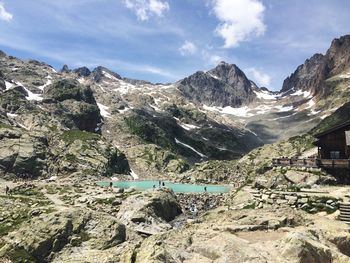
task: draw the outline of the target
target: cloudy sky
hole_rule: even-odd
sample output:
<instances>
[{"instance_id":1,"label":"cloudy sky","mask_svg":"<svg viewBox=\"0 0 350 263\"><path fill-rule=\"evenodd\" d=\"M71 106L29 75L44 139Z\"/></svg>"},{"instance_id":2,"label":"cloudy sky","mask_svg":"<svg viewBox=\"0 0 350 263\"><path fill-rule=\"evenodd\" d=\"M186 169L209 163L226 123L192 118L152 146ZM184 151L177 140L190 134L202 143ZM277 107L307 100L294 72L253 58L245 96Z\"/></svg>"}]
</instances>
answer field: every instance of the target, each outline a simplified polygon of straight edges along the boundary
<instances>
[{"instance_id":1,"label":"cloudy sky","mask_svg":"<svg viewBox=\"0 0 350 263\"><path fill-rule=\"evenodd\" d=\"M72 68L85 65L90 68L100 65L106 66L124 76L158 82L172 82L189 75L198 70L208 70L223 60L237 65L253 80L261 86L266 86L273 90L279 90L284 79L309 57L315 53L324 53L329 46L332 39L350 33L350 1L346 0L159 0L61 0L57 1L45 0L0 0L0 49L11 55L24 59L31 58L47 62L59 70L65 64Z\"/></svg>"}]
</instances>

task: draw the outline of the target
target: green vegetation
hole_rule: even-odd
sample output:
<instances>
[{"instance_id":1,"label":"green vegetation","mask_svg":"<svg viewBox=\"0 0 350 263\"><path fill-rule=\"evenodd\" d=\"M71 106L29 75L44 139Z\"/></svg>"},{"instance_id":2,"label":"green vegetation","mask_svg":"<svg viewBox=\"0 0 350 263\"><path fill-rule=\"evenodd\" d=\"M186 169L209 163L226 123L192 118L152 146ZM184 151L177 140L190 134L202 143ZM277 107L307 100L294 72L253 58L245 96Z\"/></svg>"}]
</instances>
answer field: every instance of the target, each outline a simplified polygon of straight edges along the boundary
<instances>
[{"instance_id":1,"label":"green vegetation","mask_svg":"<svg viewBox=\"0 0 350 263\"><path fill-rule=\"evenodd\" d=\"M9 250L6 256L9 260L12 260L9 262L20 262L33 263L38 262L23 248L14 248L16 249Z\"/></svg>"},{"instance_id":2,"label":"green vegetation","mask_svg":"<svg viewBox=\"0 0 350 263\"><path fill-rule=\"evenodd\" d=\"M32 197L40 198L44 199L45 198L44 194L40 191L41 190L35 187L31 187L33 188L15 188L12 190L12 194L15 195L20 195Z\"/></svg>"},{"instance_id":3,"label":"green vegetation","mask_svg":"<svg viewBox=\"0 0 350 263\"><path fill-rule=\"evenodd\" d=\"M54 83L50 86L49 87L46 92L48 97L49 97L61 102L65 100L72 99L79 101L84 101L87 103L94 103L95 101L91 88L82 86L76 80L70 79L63 79L65 80L61 80Z\"/></svg>"},{"instance_id":4,"label":"green vegetation","mask_svg":"<svg viewBox=\"0 0 350 263\"><path fill-rule=\"evenodd\" d=\"M3 129L1 128L6 129L14 129L14 127L10 125L2 123L0 123L0 129Z\"/></svg>"},{"instance_id":5,"label":"green vegetation","mask_svg":"<svg viewBox=\"0 0 350 263\"><path fill-rule=\"evenodd\" d=\"M206 114L194 108L189 108L181 107L177 105L173 104L172 104L165 106L165 110L169 112L173 116L180 119L185 122L187 123L196 122L202 122L206 120L207 119Z\"/></svg>"},{"instance_id":6,"label":"green vegetation","mask_svg":"<svg viewBox=\"0 0 350 263\"><path fill-rule=\"evenodd\" d=\"M145 116L137 115L129 116L124 119L124 120L129 130L132 134L136 135L146 142L150 142L169 149L173 149L175 146L166 131L160 127L155 123L149 120ZM174 122L169 128L171 129L171 126L174 126Z\"/></svg>"},{"instance_id":7,"label":"green vegetation","mask_svg":"<svg viewBox=\"0 0 350 263\"><path fill-rule=\"evenodd\" d=\"M112 203L117 199L114 197L110 197L112 198L99 198L95 199L95 203L98 204L112 205Z\"/></svg>"},{"instance_id":8,"label":"green vegetation","mask_svg":"<svg viewBox=\"0 0 350 263\"><path fill-rule=\"evenodd\" d=\"M71 130L63 132L62 138L64 141L65 142L69 144L73 143L76 140L86 141L93 140L98 140L101 138L100 135L93 133L84 131L76 130Z\"/></svg>"},{"instance_id":9,"label":"green vegetation","mask_svg":"<svg viewBox=\"0 0 350 263\"><path fill-rule=\"evenodd\" d=\"M81 232L77 233L77 239L73 239L71 242L71 245L76 247L81 245L82 243L87 241L90 240L91 237L90 236L86 231L79 231Z\"/></svg>"}]
</instances>

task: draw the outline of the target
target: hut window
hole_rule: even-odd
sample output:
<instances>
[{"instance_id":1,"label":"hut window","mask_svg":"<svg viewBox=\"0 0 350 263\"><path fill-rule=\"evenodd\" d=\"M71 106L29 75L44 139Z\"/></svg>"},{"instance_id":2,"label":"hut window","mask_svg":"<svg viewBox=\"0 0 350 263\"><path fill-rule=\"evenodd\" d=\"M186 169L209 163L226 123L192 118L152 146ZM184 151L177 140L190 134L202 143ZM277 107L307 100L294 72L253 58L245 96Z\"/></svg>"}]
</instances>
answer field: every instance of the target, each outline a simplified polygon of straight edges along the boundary
<instances>
[{"instance_id":1,"label":"hut window","mask_svg":"<svg viewBox=\"0 0 350 263\"><path fill-rule=\"evenodd\" d=\"M340 157L340 151L331 151L330 154L331 159L339 159Z\"/></svg>"}]
</instances>

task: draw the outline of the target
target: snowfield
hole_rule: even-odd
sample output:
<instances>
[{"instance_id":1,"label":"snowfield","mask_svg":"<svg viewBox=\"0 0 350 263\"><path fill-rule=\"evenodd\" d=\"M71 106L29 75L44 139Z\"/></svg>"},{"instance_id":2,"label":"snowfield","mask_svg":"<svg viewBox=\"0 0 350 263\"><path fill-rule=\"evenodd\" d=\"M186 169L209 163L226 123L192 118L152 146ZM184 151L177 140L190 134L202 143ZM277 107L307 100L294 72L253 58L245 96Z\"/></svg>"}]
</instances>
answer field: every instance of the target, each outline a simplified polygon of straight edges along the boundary
<instances>
[{"instance_id":1,"label":"snowfield","mask_svg":"<svg viewBox=\"0 0 350 263\"><path fill-rule=\"evenodd\" d=\"M111 118L110 115L111 115L108 111L109 107L106 106L102 104L98 103L96 104L98 105L101 115L102 116L106 118Z\"/></svg>"},{"instance_id":2,"label":"snowfield","mask_svg":"<svg viewBox=\"0 0 350 263\"><path fill-rule=\"evenodd\" d=\"M275 94L271 94L270 92L263 90L262 90L258 92L256 91L253 92L256 94L257 98L267 100L276 100L278 97L279 96Z\"/></svg>"}]
</instances>

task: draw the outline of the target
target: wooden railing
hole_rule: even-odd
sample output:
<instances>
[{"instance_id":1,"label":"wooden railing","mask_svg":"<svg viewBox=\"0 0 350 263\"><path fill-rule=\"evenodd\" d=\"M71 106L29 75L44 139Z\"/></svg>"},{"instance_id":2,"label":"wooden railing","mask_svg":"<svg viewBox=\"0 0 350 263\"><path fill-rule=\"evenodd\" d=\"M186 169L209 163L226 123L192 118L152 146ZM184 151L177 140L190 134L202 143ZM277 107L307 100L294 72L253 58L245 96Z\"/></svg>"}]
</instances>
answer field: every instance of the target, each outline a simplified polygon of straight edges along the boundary
<instances>
[{"instance_id":1,"label":"wooden railing","mask_svg":"<svg viewBox=\"0 0 350 263\"><path fill-rule=\"evenodd\" d=\"M329 159L307 158L303 159L293 158L274 158L272 161L272 165L276 167L284 167L288 166L299 167L320 168L346 168L350 169L350 159Z\"/></svg>"},{"instance_id":2,"label":"wooden railing","mask_svg":"<svg viewBox=\"0 0 350 263\"><path fill-rule=\"evenodd\" d=\"M317 159L317 166L323 168L346 168L350 169L350 159Z\"/></svg>"}]
</instances>

